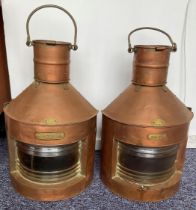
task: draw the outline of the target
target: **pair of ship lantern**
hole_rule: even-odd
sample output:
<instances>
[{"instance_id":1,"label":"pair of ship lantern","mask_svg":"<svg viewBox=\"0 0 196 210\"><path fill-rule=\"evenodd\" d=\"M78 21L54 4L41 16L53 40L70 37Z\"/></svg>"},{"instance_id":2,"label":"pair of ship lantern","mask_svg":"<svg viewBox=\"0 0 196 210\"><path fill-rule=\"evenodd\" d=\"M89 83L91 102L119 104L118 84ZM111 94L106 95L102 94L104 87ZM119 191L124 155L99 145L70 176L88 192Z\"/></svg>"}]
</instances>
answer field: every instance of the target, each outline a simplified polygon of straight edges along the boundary
<instances>
[{"instance_id":1,"label":"pair of ship lantern","mask_svg":"<svg viewBox=\"0 0 196 210\"><path fill-rule=\"evenodd\" d=\"M76 50L77 26L71 14L61 7L54 5L44 5L34 10L30 15L27 21L27 46L33 46L34 50L35 81L15 99L10 102L4 109L7 127L10 161L10 171L12 182L16 190L26 197L37 200L58 200L71 197L83 191L92 179L96 130L96 117L97 111L77 92L69 82L70 49ZM133 73L132 84L115 100L103 112L101 178L107 187L113 192L129 199L144 201L156 201L168 198L177 191L182 173L189 124L193 115L191 111L181 103L171 91L165 86L166 82L170 52L176 51L176 46L169 35L163 31L153 28L139 28L129 33L129 52L134 52ZM70 17L74 25L75 31L74 44L53 41L41 40L31 41L29 33L29 20L35 12L46 7L54 7L63 11ZM153 45L139 45L132 47L130 43L130 37L133 32L142 29L148 29L157 30L165 34L171 42L173 46Z\"/></svg>"}]
</instances>

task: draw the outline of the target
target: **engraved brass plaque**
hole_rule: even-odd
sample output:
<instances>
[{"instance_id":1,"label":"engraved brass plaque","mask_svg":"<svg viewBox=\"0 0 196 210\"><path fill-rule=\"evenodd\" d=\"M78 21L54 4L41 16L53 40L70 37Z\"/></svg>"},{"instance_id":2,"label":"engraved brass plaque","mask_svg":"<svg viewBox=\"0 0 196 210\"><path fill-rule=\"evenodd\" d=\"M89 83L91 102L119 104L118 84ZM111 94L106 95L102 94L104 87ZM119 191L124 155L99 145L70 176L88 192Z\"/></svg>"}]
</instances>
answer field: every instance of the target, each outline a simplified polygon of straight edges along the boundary
<instances>
[{"instance_id":1,"label":"engraved brass plaque","mask_svg":"<svg viewBox=\"0 0 196 210\"><path fill-rule=\"evenodd\" d=\"M56 125L57 124L57 120L53 118L48 118L41 121L41 123L45 125Z\"/></svg>"},{"instance_id":2,"label":"engraved brass plaque","mask_svg":"<svg viewBox=\"0 0 196 210\"><path fill-rule=\"evenodd\" d=\"M163 133L164 134L149 134L148 137L149 140L155 140L155 141L159 140L163 140L167 138L167 134Z\"/></svg>"},{"instance_id":3,"label":"engraved brass plaque","mask_svg":"<svg viewBox=\"0 0 196 210\"><path fill-rule=\"evenodd\" d=\"M65 134L60 132L37 132L39 133L35 133L36 138L40 140L60 140L64 138L65 136Z\"/></svg>"}]
</instances>

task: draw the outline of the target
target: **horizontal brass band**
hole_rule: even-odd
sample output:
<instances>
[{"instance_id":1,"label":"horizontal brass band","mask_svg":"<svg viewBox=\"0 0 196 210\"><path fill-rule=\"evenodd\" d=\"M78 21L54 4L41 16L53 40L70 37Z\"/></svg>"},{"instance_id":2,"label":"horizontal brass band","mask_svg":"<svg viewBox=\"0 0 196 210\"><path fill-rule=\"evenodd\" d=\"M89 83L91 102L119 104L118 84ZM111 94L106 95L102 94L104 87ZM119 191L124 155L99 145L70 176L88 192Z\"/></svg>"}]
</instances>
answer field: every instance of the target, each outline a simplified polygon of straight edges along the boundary
<instances>
[{"instance_id":1,"label":"horizontal brass band","mask_svg":"<svg viewBox=\"0 0 196 210\"><path fill-rule=\"evenodd\" d=\"M151 64L146 64L148 65L141 63L136 63L135 61L134 66L138 68L138 67L141 68L149 68L152 70L156 69L154 70L159 69L163 69L168 70L166 69L170 66L167 64L166 65L164 64L160 65L162 64L157 65L155 64L156 65L153 64L149 65Z\"/></svg>"},{"instance_id":2,"label":"horizontal brass band","mask_svg":"<svg viewBox=\"0 0 196 210\"><path fill-rule=\"evenodd\" d=\"M62 132L63 133L59 132L38 132L40 133L35 133L36 138L40 140L62 140L65 136L66 135Z\"/></svg>"}]
</instances>

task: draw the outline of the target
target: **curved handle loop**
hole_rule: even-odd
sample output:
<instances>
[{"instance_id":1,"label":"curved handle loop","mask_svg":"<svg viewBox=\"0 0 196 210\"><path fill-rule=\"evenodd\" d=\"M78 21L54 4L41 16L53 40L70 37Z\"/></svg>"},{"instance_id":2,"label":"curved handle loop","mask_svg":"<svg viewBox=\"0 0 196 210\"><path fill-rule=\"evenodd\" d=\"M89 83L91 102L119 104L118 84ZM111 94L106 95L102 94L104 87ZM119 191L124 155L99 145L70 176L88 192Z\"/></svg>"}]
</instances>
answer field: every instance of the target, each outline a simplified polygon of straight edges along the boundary
<instances>
[{"instance_id":1,"label":"curved handle loop","mask_svg":"<svg viewBox=\"0 0 196 210\"><path fill-rule=\"evenodd\" d=\"M71 46L71 49L76 50L78 49L78 47L76 43L77 41L77 26L75 21L73 17L68 11L61 7L56 5L50 4L46 4L48 5L43 5L39 7L38 7L32 11L29 15L27 19L26 26L27 38L26 45L28 46L32 46L33 42L34 41L31 41L29 29L29 23L31 18L34 14L36 12L39 10L43 9L44 8L56 8L63 11L64 12L70 17L74 26L74 42Z\"/></svg>"},{"instance_id":2,"label":"curved handle loop","mask_svg":"<svg viewBox=\"0 0 196 210\"><path fill-rule=\"evenodd\" d=\"M130 32L128 36L128 52L130 53L134 52L134 47L132 47L130 39L131 35L135 32L141 30L145 30L147 29L157 31L162 33L167 36L172 46L171 47L171 51L175 52L177 50L177 46L175 42L174 43L170 35L164 31L158 28L150 27L140 27L142 28L137 28Z\"/></svg>"}]
</instances>

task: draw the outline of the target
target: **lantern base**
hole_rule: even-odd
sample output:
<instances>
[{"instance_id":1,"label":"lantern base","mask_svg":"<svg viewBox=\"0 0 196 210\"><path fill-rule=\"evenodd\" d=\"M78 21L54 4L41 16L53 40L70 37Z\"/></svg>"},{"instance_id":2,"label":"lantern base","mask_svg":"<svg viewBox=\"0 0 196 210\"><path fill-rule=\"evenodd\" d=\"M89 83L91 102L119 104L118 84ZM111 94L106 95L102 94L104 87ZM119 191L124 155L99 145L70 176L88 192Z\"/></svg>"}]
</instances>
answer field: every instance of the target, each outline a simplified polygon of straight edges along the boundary
<instances>
[{"instance_id":1,"label":"lantern base","mask_svg":"<svg viewBox=\"0 0 196 210\"><path fill-rule=\"evenodd\" d=\"M72 180L51 184L50 182L48 185L34 182L30 181L25 178L19 173L16 171L11 173L11 180L14 187L16 191L25 197L32 200L41 201L57 201L71 198L79 194L86 189L87 186L91 183L92 179L92 177L86 177L83 175L78 175L78 177L74 177Z\"/></svg>"},{"instance_id":2,"label":"lantern base","mask_svg":"<svg viewBox=\"0 0 196 210\"><path fill-rule=\"evenodd\" d=\"M129 200L133 200L147 202L156 202L170 198L172 196L178 191L180 183L180 180L182 172L180 171L175 171L175 173L166 181L160 183L148 185L144 185L137 183L125 180L117 176L112 177L114 178L109 178L105 176L104 177L103 173L101 178L106 187L108 187L111 192L125 198Z\"/></svg>"}]
</instances>

